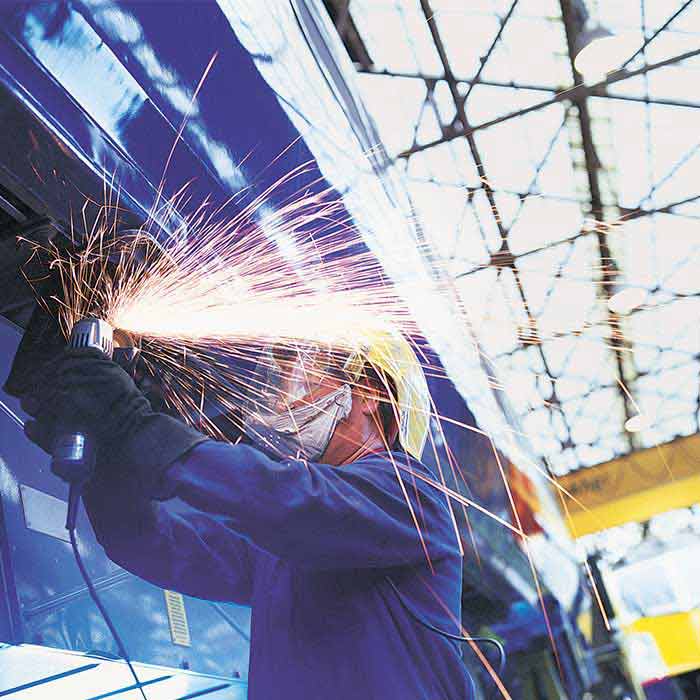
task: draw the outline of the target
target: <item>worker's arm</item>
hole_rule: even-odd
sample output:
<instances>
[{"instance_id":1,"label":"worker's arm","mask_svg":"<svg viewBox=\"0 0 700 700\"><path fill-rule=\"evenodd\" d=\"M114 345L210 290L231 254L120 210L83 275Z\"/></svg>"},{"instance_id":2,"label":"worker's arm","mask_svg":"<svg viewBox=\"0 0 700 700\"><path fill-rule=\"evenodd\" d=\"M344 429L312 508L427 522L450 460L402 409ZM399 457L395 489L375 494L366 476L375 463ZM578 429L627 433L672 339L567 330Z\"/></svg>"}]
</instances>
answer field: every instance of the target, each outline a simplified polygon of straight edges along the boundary
<instances>
[{"instance_id":1,"label":"worker's arm","mask_svg":"<svg viewBox=\"0 0 700 700\"><path fill-rule=\"evenodd\" d=\"M225 516L201 512L178 501L158 502L152 484L154 477L207 437L169 416L155 412L127 373L98 351L68 348L56 357L44 372L44 379L31 394L23 396L22 405L35 420L26 422L25 431L29 438L50 453L61 417L80 427L99 447L97 473L85 489L85 503L98 539L110 558L128 570L157 585L201 597L245 603L250 602L255 555L254 548L234 530Z\"/></svg>"},{"instance_id":2,"label":"worker's arm","mask_svg":"<svg viewBox=\"0 0 700 700\"><path fill-rule=\"evenodd\" d=\"M278 462L270 459L257 449L244 445L233 446L209 441L197 445L165 472L165 488L197 509L227 518L235 529L259 547L281 558L314 568L342 568L387 567L417 563L457 554L457 541L444 495L433 487L407 473L411 468L424 476L430 476L422 465L405 457L395 465L388 454L369 456L358 462L340 467L294 460Z\"/></svg>"},{"instance_id":3,"label":"worker's arm","mask_svg":"<svg viewBox=\"0 0 700 700\"><path fill-rule=\"evenodd\" d=\"M115 470L113 475L104 473L93 479L86 489L84 496L85 505L97 537L110 559L129 571L158 586L201 598L250 605L255 562L255 548L232 529L230 519L202 512L176 499L162 502L147 498L134 482Z\"/></svg>"}]
</instances>

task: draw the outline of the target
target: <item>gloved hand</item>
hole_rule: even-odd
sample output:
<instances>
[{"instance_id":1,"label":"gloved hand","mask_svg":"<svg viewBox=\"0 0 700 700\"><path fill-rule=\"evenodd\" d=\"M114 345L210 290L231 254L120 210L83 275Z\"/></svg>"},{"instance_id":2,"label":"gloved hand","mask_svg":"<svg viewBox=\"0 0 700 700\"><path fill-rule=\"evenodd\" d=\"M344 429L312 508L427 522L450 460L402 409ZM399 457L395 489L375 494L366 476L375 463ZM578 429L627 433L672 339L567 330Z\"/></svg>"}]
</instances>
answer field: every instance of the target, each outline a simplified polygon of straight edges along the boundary
<instances>
[{"instance_id":1,"label":"gloved hand","mask_svg":"<svg viewBox=\"0 0 700 700\"><path fill-rule=\"evenodd\" d=\"M127 373L97 350L68 348L44 369L42 385L32 394L22 398L22 408L37 420L26 422L25 431L28 438L50 453L58 430L80 430L96 442L98 450L98 465L109 465L137 472L147 485L153 485L160 477L163 470L195 445L207 439L202 434L170 416L153 412L149 403Z\"/></svg>"}]
</instances>

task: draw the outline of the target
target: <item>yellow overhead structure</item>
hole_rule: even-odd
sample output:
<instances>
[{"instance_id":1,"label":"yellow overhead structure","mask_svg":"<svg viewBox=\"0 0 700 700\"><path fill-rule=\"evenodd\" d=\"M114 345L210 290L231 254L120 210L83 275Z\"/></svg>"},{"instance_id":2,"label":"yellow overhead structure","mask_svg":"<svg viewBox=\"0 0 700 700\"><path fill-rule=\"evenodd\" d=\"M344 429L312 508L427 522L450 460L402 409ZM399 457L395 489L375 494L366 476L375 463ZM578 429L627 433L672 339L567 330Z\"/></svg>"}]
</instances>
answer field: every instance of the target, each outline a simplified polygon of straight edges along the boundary
<instances>
[{"instance_id":1,"label":"yellow overhead structure","mask_svg":"<svg viewBox=\"0 0 700 700\"><path fill-rule=\"evenodd\" d=\"M558 478L558 483L574 497L563 496L566 520L572 537L578 537L633 521L642 522L659 513L700 503L700 433L658 446L642 450L596 466L579 470Z\"/></svg>"},{"instance_id":2,"label":"yellow overhead structure","mask_svg":"<svg viewBox=\"0 0 700 700\"><path fill-rule=\"evenodd\" d=\"M668 675L677 675L696 670L700 667L700 609L694 609L690 611L654 617L644 617L623 628L626 633L646 633L651 634L662 656Z\"/></svg>"}]
</instances>

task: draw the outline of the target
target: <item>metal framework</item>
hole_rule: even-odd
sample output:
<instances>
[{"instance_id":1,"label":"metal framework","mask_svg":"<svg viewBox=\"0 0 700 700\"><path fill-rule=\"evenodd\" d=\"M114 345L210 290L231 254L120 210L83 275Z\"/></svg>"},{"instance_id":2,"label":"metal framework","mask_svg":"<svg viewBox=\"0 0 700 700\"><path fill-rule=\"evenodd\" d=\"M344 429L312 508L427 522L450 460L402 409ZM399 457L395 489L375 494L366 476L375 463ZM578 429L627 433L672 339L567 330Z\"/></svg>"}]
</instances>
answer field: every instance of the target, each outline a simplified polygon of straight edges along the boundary
<instances>
[{"instance_id":1,"label":"metal framework","mask_svg":"<svg viewBox=\"0 0 700 700\"><path fill-rule=\"evenodd\" d=\"M544 375L550 380L551 393L546 402L551 417L558 413L564 426L558 437L562 452L577 446L557 391L557 376L542 345L540 323L523 284L520 261L555 247L572 246L583 237L595 240L600 276L597 289L599 301L605 306L604 337L614 364L613 380L582 393L581 401L595 391L608 388L617 392L625 422L639 412L634 397L636 381L652 375L652 370L636 367L631 352L638 345L627 339L625 324L608 306L624 267L610 241L611 228L645 218L655 223L658 215L694 217L687 209L700 198L697 193L655 206L649 206L659 188L675 177L677 172L700 148L698 143L663 177L657 181L636 206L623 206L600 178L607 175L601 156L591 99L645 105L648 117L650 107L697 109L700 103L674 95L650 95L649 76L688 62L700 54L698 47L649 60L650 52L695 2L688 0L668 9L667 17L650 32L647 25L645 0L640 0L642 43L616 70L594 84L585 84L574 64L576 43L589 13L582 0L559 0L560 25L571 81L569 85L546 85L546 81L520 82L494 78L488 70L500 44L508 43L507 31L526 0L502 2L494 33L480 50L478 69L470 76L460 75L453 67L453 56L443 35L431 0L414 0L394 8L402 16L407 6L415 4L415 16L421 15L440 65L440 71L389 69L373 64L371 42L364 42L367 24L364 0L326 0L339 32L354 56L358 54L357 41L362 41L363 57L355 63L360 74L423 82L426 95L413 130L413 142L394 156L409 163L414 156L460 141L464 143L479 176L479 185L464 186L468 204L478 191L484 194L501 243L486 262L454 274L456 281L495 267L499 276L505 269L512 273L527 332L520 335L521 347L534 346ZM581 204L588 219L582 229L565 238L514 253L510 233L519 216L522 206L509 226L505 225L497 196L498 192L489 176L489 157L477 140L478 133L537 112L559 103L564 107L563 120L536 166L534 177L527 191L514 193L523 199L531 195L562 131L575 127L587 186ZM546 93L545 99L476 123L469 119L469 105L478 98L478 86ZM419 124L426 109L433 111L441 133L438 138L418 139ZM436 86L446 85L455 112L452 120L441 118L436 99ZM646 88L644 95L612 90L634 79L644 79ZM642 446L634 435L620 427L620 434L625 443L623 453ZM671 300L700 296L699 291L675 292ZM429 181L440 185L440 177L431 177ZM560 465L559 473L575 467ZM555 293L551 284L547 296Z\"/></svg>"}]
</instances>

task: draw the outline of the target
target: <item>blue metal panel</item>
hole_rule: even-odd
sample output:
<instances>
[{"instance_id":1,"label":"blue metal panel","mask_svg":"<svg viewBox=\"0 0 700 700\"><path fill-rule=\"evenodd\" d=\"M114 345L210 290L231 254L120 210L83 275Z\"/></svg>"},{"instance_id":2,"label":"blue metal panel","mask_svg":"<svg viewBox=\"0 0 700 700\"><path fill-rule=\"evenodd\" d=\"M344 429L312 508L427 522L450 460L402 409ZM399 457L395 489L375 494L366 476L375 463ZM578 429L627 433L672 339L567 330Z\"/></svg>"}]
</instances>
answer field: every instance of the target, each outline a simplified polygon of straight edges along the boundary
<instances>
[{"instance_id":1,"label":"blue metal panel","mask_svg":"<svg viewBox=\"0 0 700 700\"><path fill-rule=\"evenodd\" d=\"M0 492L3 508L2 538L6 558L17 592L15 600L21 629L4 637L4 641L26 641L51 647L117 655L118 650L84 585L63 532L50 535L28 528L27 507L20 495L22 485L65 501L67 497L66 486L51 474L47 455L26 440L20 428L4 413L0 412ZM190 648L175 645L171 641L163 591L126 572L108 560L95 540L87 518L82 512L78 521L78 541L86 565L133 658L141 661L228 677L247 677L250 615L248 608L187 598L185 602L192 644ZM6 376L20 336L19 330L0 318L0 376ZM0 391L0 400L19 416L23 416L17 401Z\"/></svg>"},{"instance_id":2,"label":"blue metal panel","mask_svg":"<svg viewBox=\"0 0 700 700\"><path fill-rule=\"evenodd\" d=\"M191 180L190 193L195 203L211 196L217 203L248 186L251 198L302 163L315 160L269 86L262 78L215 2L178 3L176 12L164 12L161 3L60 2L3 4L0 10L0 25L5 33L0 48L5 83L40 114L96 172L117 173L119 184L145 211L150 208L180 124L186 116L188 122L168 167L166 195ZM279 188L269 196L271 206L302 188L319 191L330 185L311 173ZM189 101L213 54L218 56L192 109ZM49 161L38 177L50 180L53 166Z\"/></svg>"}]
</instances>

